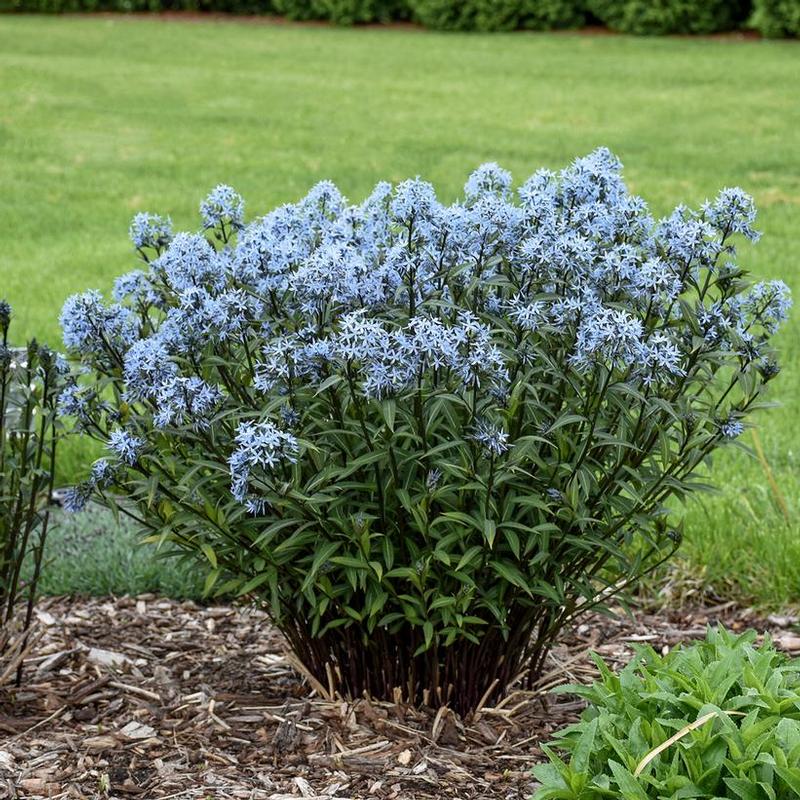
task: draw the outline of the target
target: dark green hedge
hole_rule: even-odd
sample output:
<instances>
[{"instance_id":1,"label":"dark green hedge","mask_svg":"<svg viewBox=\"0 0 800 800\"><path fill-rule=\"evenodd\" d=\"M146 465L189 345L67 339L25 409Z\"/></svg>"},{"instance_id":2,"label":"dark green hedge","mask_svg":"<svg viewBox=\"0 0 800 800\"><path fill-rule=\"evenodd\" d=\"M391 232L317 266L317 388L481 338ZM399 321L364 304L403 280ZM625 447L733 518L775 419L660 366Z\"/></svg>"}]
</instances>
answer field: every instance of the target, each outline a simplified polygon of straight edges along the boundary
<instances>
[{"instance_id":1,"label":"dark green hedge","mask_svg":"<svg viewBox=\"0 0 800 800\"><path fill-rule=\"evenodd\" d=\"M413 17L427 27L445 30L466 30L495 31L525 29L541 30L581 27L586 21L585 3L581 0L408 0Z\"/></svg>"},{"instance_id":2,"label":"dark green hedge","mask_svg":"<svg viewBox=\"0 0 800 800\"><path fill-rule=\"evenodd\" d=\"M216 12L243 14L252 14L275 13L270 0L0 0L0 12L59 13L94 12L167 12L171 11Z\"/></svg>"},{"instance_id":3,"label":"dark green hedge","mask_svg":"<svg viewBox=\"0 0 800 800\"><path fill-rule=\"evenodd\" d=\"M800 0L0 0L0 11L18 11L51 13L89 11L213 11L246 14L279 14L294 20L327 20L343 25L413 19L430 28L445 30L501 31L522 29L541 30L578 28L588 23L599 23L619 32L644 35L677 34L703 34L752 27L769 37L800 36Z\"/></svg>"},{"instance_id":4,"label":"dark green hedge","mask_svg":"<svg viewBox=\"0 0 800 800\"><path fill-rule=\"evenodd\" d=\"M767 37L773 38L786 37L795 37L800 36L800 0L753 0L753 13L749 24Z\"/></svg>"},{"instance_id":5,"label":"dark green hedge","mask_svg":"<svg viewBox=\"0 0 800 800\"><path fill-rule=\"evenodd\" d=\"M746 0L588 0L589 9L594 16L610 28L622 32L643 35L680 34L704 34L739 29L749 16L749 4Z\"/></svg>"},{"instance_id":6,"label":"dark green hedge","mask_svg":"<svg viewBox=\"0 0 800 800\"><path fill-rule=\"evenodd\" d=\"M409 17L406 0L272 0L271 11L293 20L328 20L339 24L348 25L371 22L388 22Z\"/></svg>"}]
</instances>

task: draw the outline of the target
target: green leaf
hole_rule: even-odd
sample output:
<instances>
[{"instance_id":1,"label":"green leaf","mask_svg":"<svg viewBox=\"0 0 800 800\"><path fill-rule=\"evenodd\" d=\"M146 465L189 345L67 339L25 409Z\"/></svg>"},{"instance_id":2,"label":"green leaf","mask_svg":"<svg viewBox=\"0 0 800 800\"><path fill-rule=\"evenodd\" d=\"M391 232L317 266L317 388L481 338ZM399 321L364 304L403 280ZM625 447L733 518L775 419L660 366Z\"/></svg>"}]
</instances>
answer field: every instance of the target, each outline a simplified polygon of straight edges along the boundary
<instances>
[{"instance_id":1,"label":"green leaf","mask_svg":"<svg viewBox=\"0 0 800 800\"><path fill-rule=\"evenodd\" d=\"M213 568L217 569L217 557L215 552L213 548L207 543L201 543L200 548L203 553L211 564Z\"/></svg>"},{"instance_id":2,"label":"green leaf","mask_svg":"<svg viewBox=\"0 0 800 800\"><path fill-rule=\"evenodd\" d=\"M765 800L756 783L752 781L740 778L726 777L724 780L725 785L738 797L742 800Z\"/></svg>"},{"instance_id":3,"label":"green leaf","mask_svg":"<svg viewBox=\"0 0 800 800\"><path fill-rule=\"evenodd\" d=\"M207 574L204 584L203 594L207 596L211 593L211 591L219 577L219 569L214 569Z\"/></svg>"},{"instance_id":4,"label":"green leaf","mask_svg":"<svg viewBox=\"0 0 800 800\"><path fill-rule=\"evenodd\" d=\"M625 800L649 800L648 796L638 781L629 770L624 767L618 761L610 760L609 765L622 797Z\"/></svg>"},{"instance_id":5,"label":"green leaf","mask_svg":"<svg viewBox=\"0 0 800 800\"><path fill-rule=\"evenodd\" d=\"M518 587L528 594L531 594L530 590L522 573L513 563L506 561L493 560L488 563L497 574L513 585Z\"/></svg>"},{"instance_id":6,"label":"green leaf","mask_svg":"<svg viewBox=\"0 0 800 800\"><path fill-rule=\"evenodd\" d=\"M318 550L313 560L311 567L301 585L300 591L304 592L313 585L317 574L324 563L330 560L333 555L337 552L340 546L340 542L327 542Z\"/></svg>"},{"instance_id":7,"label":"green leaf","mask_svg":"<svg viewBox=\"0 0 800 800\"><path fill-rule=\"evenodd\" d=\"M396 401L393 399L388 399L383 401L381 407L383 418L389 431L394 431L397 407Z\"/></svg>"},{"instance_id":8,"label":"green leaf","mask_svg":"<svg viewBox=\"0 0 800 800\"><path fill-rule=\"evenodd\" d=\"M493 549L496 532L496 524L494 520L489 519L485 519L483 525L483 535L490 549Z\"/></svg>"},{"instance_id":9,"label":"green leaf","mask_svg":"<svg viewBox=\"0 0 800 800\"><path fill-rule=\"evenodd\" d=\"M787 767L779 766L775 766L775 772L779 777L790 789L797 797L800 797L800 767L796 766Z\"/></svg>"},{"instance_id":10,"label":"green leaf","mask_svg":"<svg viewBox=\"0 0 800 800\"><path fill-rule=\"evenodd\" d=\"M584 729L573 750L570 765L575 771L582 773L587 771L595 744L595 738L597 733L599 722L599 718L595 716Z\"/></svg>"}]
</instances>

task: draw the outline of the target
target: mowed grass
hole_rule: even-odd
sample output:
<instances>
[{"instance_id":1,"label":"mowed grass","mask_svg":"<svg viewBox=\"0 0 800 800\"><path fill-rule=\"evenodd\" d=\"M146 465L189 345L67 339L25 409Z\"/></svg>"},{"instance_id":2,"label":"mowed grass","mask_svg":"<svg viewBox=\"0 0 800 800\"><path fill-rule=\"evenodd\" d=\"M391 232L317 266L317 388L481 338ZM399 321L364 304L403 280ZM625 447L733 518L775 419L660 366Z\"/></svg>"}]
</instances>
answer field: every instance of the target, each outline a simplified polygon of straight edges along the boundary
<instances>
[{"instance_id":1,"label":"mowed grass","mask_svg":"<svg viewBox=\"0 0 800 800\"><path fill-rule=\"evenodd\" d=\"M624 160L628 182L660 215L679 203L698 204L724 186L741 185L756 197L764 238L756 247L742 247L741 260L760 278L781 278L800 291L800 47L797 43L545 35L448 35L393 29L340 29L231 22L165 22L160 20L5 17L0 22L0 292L16 306L16 334L58 341L57 311L68 294L91 287L109 290L114 277L133 265L125 231L136 210L169 212L178 228L197 226L197 203L216 182L229 182L245 195L251 217L299 196L318 180L331 177L352 199L361 199L378 180L423 175L448 199L456 197L470 169L490 159L512 169L520 182L539 166L557 168L602 143ZM780 336L784 368L771 395L781 406L758 416L765 454L787 507L787 522L760 462L730 449L716 458L712 475L721 492L690 505L686 517L685 569L722 593L772 606L800 602L800 405L800 310ZM75 442L61 466L64 480L77 475L91 448Z\"/></svg>"}]
</instances>

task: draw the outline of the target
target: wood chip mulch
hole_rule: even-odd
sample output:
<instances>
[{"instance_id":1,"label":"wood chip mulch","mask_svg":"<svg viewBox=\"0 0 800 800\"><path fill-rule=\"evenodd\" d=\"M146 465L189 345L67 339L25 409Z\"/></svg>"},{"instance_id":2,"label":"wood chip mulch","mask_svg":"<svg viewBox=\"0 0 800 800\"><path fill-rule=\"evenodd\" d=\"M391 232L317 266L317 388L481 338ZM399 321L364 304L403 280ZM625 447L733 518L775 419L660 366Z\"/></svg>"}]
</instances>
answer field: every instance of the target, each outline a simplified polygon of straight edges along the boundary
<instances>
[{"instance_id":1,"label":"wood chip mulch","mask_svg":"<svg viewBox=\"0 0 800 800\"><path fill-rule=\"evenodd\" d=\"M529 797L535 786L529 768L542 757L538 744L580 713L581 704L568 696L547 696L547 689L564 682L590 681L594 674L588 651L593 649L616 665L628 659L634 642L647 642L660 649L704 635L706 623L723 622L732 628L770 630L783 648L800 653L795 617L756 618L752 613L726 605L680 613L640 614L635 618L590 616L569 631L551 657L548 671L537 692L516 692L465 721L450 712L417 710L387 703L327 699L314 692L292 665L283 640L260 611L251 608L209 607L143 596L136 598L82 600L59 598L42 600L36 611L39 639L34 655L27 658L23 686L0 693L0 798L205 798L377 800L518 800Z\"/></svg>"}]
</instances>

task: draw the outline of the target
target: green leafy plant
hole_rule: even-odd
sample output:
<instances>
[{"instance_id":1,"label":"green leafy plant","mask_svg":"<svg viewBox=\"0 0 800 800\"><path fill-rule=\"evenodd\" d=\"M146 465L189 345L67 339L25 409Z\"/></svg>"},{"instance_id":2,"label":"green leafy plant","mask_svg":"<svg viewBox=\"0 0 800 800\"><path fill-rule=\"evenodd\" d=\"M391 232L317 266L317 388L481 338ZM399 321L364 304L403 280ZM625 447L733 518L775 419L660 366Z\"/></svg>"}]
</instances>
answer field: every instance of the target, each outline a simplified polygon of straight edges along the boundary
<instances>
[{"instance_id":1,"label":"green leafy plant","mask_svg":"<svg viewBox=\"0 0 800 800\"><path fill-rule=\"evenodd\" d=\"M0 300L0 678L8 678L18 668L26 646L48 529L50 496L53 488L53 467L58 436L57 409L58 394L67 368L65 362L51 350L32 341L25 348L13 350L9 347L10 305ZM33 570L27 580L22 574L25 567Z\"/></svg>"},{"instance_id":2,"label":"green leafy plant","mask_svg":"<svg viewBox=\"0 0 800 800\"><path fill-rule=\"evenodd\" d=\"M580 722L564 729L545 750L550 763L534 768L541 785L533 800L597 800L613 797L635 800L694 798L737 798L741 800L787 800L800 796L800 661L792 661L777 651L768 638L757 648L755 631L737 636L721 628L709 629L704 641L660 655L650 647L637 647L636 657L617 675L596 657L601 679L591 686L564 686L560 691L578 694L590 703Z\"/></svg>"},{"instance_id":3,"label":"green leafy plant","mask_svg":"<svg viewBox=\"0 0 800 800\"><path fill-rule=\"evenodd\" d=\"M794 37L800 36L800 0L753 0L753 13L749 24L767 38Z\"/></svg>"},{"instance_id":4,"label":"green leafy plant","mask_svg":"<svg viewBox=\"0 0 800 800\"><path fill-rule=\"evenodd\" d=\"M491 163L469 176L461 202L445 205L422 179L379 185L364 203L350 205L331 182L321 182L304 198L245 225L243 198L221 185L201 204L203 232L172 234L168 219L137 214L130 233L145 266L117 280L112 304L93 291L69 298L61 314L65 343L81 367L64 393L62 406L81 431L102 441L109 451L68 499L75 510L92 497L119 504L161 540L207 561L210 591L223 572L235 577L219 588L259 595L311 674L353 696L395 697L468 711L501 694L522 671L533 681L566 621L630 585L673 553L679 541L668 501L704 487L695 475L716 448L734 443L778 368L769 341L790 309L789 289L780 281L752 285L735 259L736 238L756 239L754 202L741 189L726 189L696 212L683 207L656 221L622 180L620 162L603 147L559 172L539 170L514 192L510 173Z\"/></svg>"},{"instance_id":5,"label":"green leafy plant","mask_svg":"<svg viewBox=\"0 0 800 800\"><path fill-rule=\"evenodd\" d=\"M747 0L588 0L588 7L592 14L609 27L620 32L644 35L654 35L676 33L703 34L738 29L747 18L750 4Z\"/></svg>"}]
</instances>

